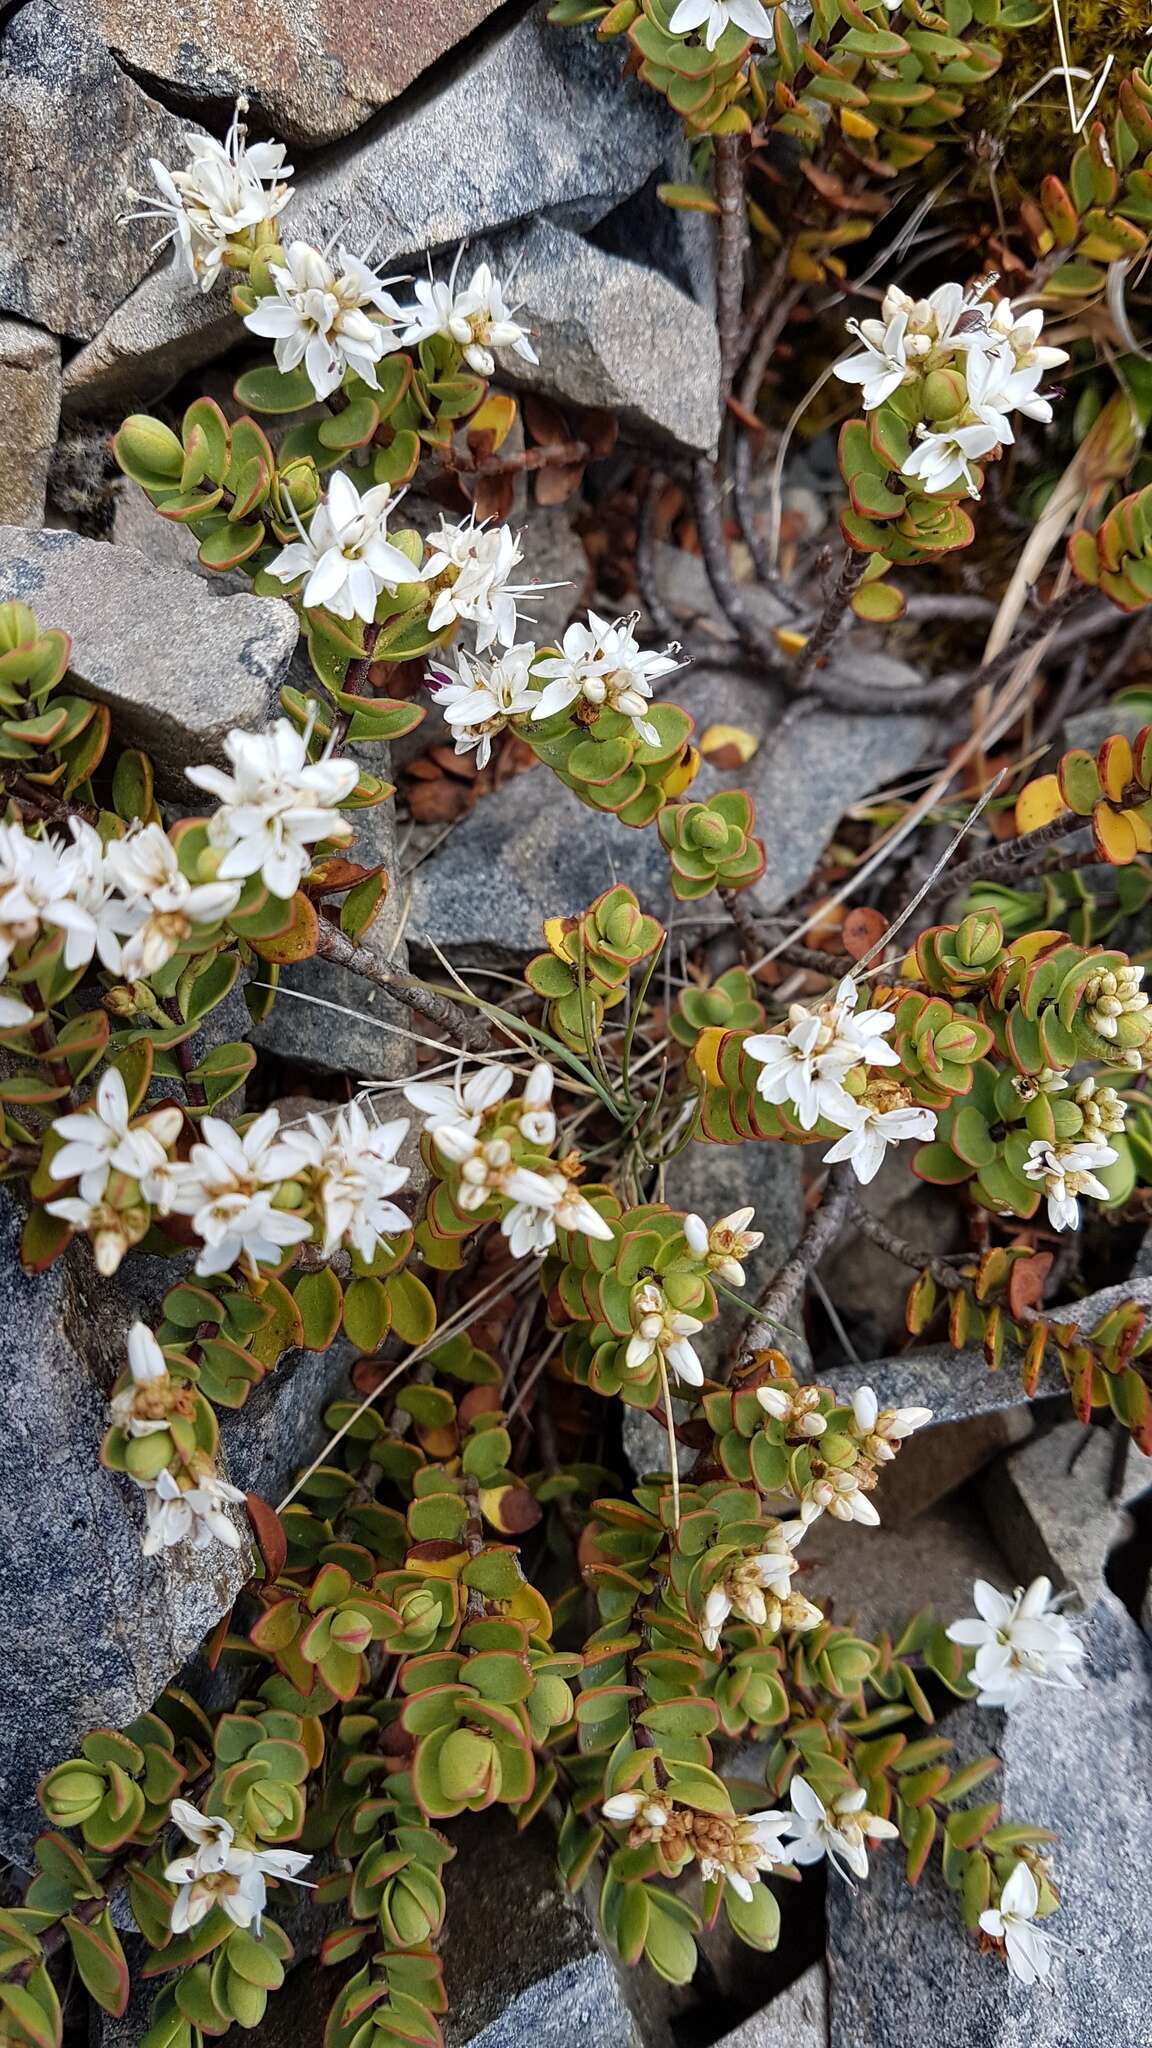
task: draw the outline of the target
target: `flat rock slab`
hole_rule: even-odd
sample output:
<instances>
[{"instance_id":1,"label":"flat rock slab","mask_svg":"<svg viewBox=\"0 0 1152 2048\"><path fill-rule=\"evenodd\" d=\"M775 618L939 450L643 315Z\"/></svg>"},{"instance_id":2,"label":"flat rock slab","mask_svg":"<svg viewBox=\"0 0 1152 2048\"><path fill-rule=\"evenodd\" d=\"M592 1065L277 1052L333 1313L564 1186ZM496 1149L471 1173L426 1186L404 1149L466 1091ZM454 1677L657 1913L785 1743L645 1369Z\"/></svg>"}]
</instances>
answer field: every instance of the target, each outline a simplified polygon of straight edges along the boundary
<instances>
[{"instance_id":1,"label":"flat rock slab","mask_svg":"<svg viewBox=\"0 0 1152 2048\"><path fill-rule=\"evenodd\" d=\"M714 449L720 427L719 346L713 317L653 268L603 251L568 230L538 222L499 241L490 254L498 276L514 275L519 317L532 333L540 364L534 368L511 356L504 365L506 382L574 405L615 412L624 433L695 451Z\"/></svg>"},{"instance_id":2,"label":"flat rock slab","mask_svg":"<svg viewBox=\"0 0 1152 2048\"><path fill-rule=\"evenodd\" d=\"M567 226L588 227L636 189L680 146L680 122L656 95L620 78L620 52L588 35L548 26L539 10L495 34L456 75L430 87L373 125L371 134L337 150L323 166L299 177L284 231L322 245L337 235L354 252L372 245L374 263L384 271L428 248L448 252L462 241L555 208ZM223 287L205 295L165 264L120 306L95 341L72 360L65 375L65 402L85 411L143 402L169 387L181 374L234 346L242 331Z\"/></svg>"},{"instance_id":3,"label":"flat rock slab","mask_svg":"<svg viewBox=\"0 0 1152 2048\"><path fill-rule=\"evenodd\" d=\"M0 507L6 518L19 525L40 526L44 520L47 476L59 424L61 393L60 348L57 340L42 330L13 319L0 319Z\"/></svg>"},{"instance_id":4,"label":"flat rock slab","mask_svg":"<svg viewBox=\"0 0 1152 2048\"><path fill-rule=\"evenodd\" d=\"M131 72L152 78L179 100L215 113L224 102L246 92L279 136L314 144L343 137L408 87L420 74L497 10L503 0L378 0L371 8L342 6L331 0L260 0L255 9L241 0L181 0L170 9L142 9L131 0L60 0L62 13L97 36Z\"/></svg>"},{"instance_id":5,"label":"flat rock slab","mask_svg":"<svg viewBox=\"0 0 1152 2048\"><path fill-rule=\"evenodd\" d=\"M806 1534L799 1552L802 1566L800 1590L842 1625L856 1626L868 1636L887 1629L895 1636L920 1608L932 1605L945 1623L971 1611L971 1586L979 1576L1006 1587L1013 1577L977 1507L963 1495L924 1512L911 1527L894 1527L886 1520L885 1490L895 1498L899 1490L898 1459L890 1483L883 1483L874 1498L882 1519L879 1528L842 1523L824 1514Z\"/></svg>"},{"instance_id":6,"label":"flat rock slab","mask_svg":"<svg viewBox=\"0 0 1152 2048\"><path fill-rule=\"evenodd\" d=\"M127 189L149 184L148 158L183 162L182 135L190 126L158 105L128 77L97 38L46 0L32 0L11 13L0 32L0 309L76 339L88 339L152 267L157 222L122 223Z\"/></svg>"},{"instance_id":7,"label":"flat rock slab","mask_svg":"<svg viewBox=\"0 0 1152 2048\"><path fill-rule=\"evenodd\" d=\"M986 1508L1002 1548L1021 1584L1044 1574L1080 1608L1092 1608L1102 1591L1107 1557L1124 1532L1125 1518L1122 1501L1108 1498L1116 1436L1111 1428L1085 1427L1075 1421L1063 1424L1020 1449L986 1475L983 1491ZM1140 1489L1140 1467L1147 1477L1152 1462L1132 1446L1129 1455L1129 1479Z\"/></svg>"},{"instance_id":8,"label":"flat rock slab","mask_svg":"<svg viewBox=\"0 0 1152 2048\"><path fill-rule=\"evenodd\" d=\"M716 2048L829 2048L827 1967L820 1962L815 1964L766 2007L716 2044Z\"/></svg>"},{"instance_id":9,"label":"flat rock slab","mask_svg":"<svg viewBox=\"0 0 1152 2048\"><path fill-rule=\"evenodd\" d=\"M0 526L0 598L20 598L34 609L42 627L60 627L72 636L71 671L84 691L112 707L120 741L142 747L152 756L162 782L189 800L192 794L182 775L189 763L222 759L222 741L232 725L261 730L273 714L298 636L295 615L283 601L243 595L218 600L194 574L164 569L131 548L85 539L69 531Z\"/></svg>"},{"instance_id":10,"label":"flat rock slab","mask_svg":"<svg viewBox=\"0 0 1152 2048\"><path fill-rule=\"evenodd\" d=\"M831 2038L833 2048L1090 2048L1141 2048L1149 2039L1150 1982L1146 1908L1152 1881L1152 1848L1143 1793L1152 1772L1152 1650L1125 1610L1107 1594L1081 1629L1087 1644L1085 1688L1075 1693L1037 1686L1008 1717L963 1706L943 1724L963 1760L994 1748L1004 1766L987 1790L1003 1801L1006 1815L1059 1831L1051 1856L1062 1905L1049 1924L1057 1946L1050 1982L1030 1990L1011 1981L1001 1960L981 1955L961 1925L955 1898L944 1885L934 1858L915 1891L905 1884L901 1854L888 1845L873 1858L872 1875L853 1893L832 1878L828 1892Z\"/></svg>"}]
</instances>

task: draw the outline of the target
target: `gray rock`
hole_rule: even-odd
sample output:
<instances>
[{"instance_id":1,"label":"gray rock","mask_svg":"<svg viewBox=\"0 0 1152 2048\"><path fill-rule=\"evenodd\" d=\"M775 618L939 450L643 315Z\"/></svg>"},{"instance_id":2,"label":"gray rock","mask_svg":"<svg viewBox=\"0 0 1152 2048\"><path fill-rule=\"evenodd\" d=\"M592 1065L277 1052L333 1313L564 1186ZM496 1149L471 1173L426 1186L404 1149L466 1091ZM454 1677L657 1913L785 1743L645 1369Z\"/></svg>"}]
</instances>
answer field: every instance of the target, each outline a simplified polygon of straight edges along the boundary
<instances>
[{"instance_id":1,"label":"gray rock","mask_svg":"<svg viewBox=\"0 0 1152 2048\"><path fill-rule=\"evenodd\" d=\"M508 965L542 949L544 918L576 913L620 880L632 887L646 911L666 921L672 910L666 859L655 832L634 830L583 805L544 766L536 766L481 799L414 874L408 935L415 949L428 940L449 951L454 962Z\"/></svg>"},{"instance_id":2,"label":"gray rock","mask_svg":"<svg viewBox=\"0 0 1152 2048\"><path fill-rule=\"evenodd\" d=\"M1064 722L1064 736L1068 748L1082 749L1095 753L1105 739L1114 734L1122 734L1132 740L1148 721L1137 705L1119 705L1111 703L1074 714Z\"/></svg>"},{"instance_id":3,"label":"gray rock","mask_svg":"<svg viewBox=\"0 0 1152 2048\"><path fill-rule=\"evenodd\" d=\"M34 0L9 14L0 34L0 309L75 338L89 338L152 267L156 222L121 223L127 189L149 183L148 158L183 162L180 138L189 126L146 97L81 21L74 23L47 0Z\"/></svg>"},{"instance_id":4,"label":"gray rock","mask_svg":"<svg viewBox=\"0 0 1152 2048\"><path fill-rule=\"evenodd\" d=\"M499 240L491 252L497 275L515 275L515 294L541 362L535 368L512 356L502 365L505 381L563 402L617 413L624 433L695 451L714 449L720 429L719 350L714 318L652 268L605 252L566 230L541 221Z\"/></svg>"},{"instance_id":5,"label":"gray rock","mask_svg":"<svg viewBox=\"0 0 1152 2048\"><path fill-rule=\"evenodd\" d=\"M751 1205L756 1212L751 1227L764 1233L764 1241L745 1261L746 1282L742 1292L747 1306L743 1308L724 1296L719 1296L720 1314L694 1341L708 1370L716 1369L734 1345L749 1309L792 1252L803 1230L803 1167L799 1148L781 1145L723 1145L695 1142L672 1162L665 1177L665 1198L672 1207L700 1214L710 1225L737 1208Z\"/></svg>"},{"instance_id":6,"label":"gray rock","mask_svg":"<svg viewBox=\"0 0 1152 2048\"><path fill-rule=\"evenodd\" d=\"M1008 1561L1021 1584L1041 1575L1051 1578L1057 1589L1072 1594L1080 1608L1091 1608L1102 1591L1106 1559L1124 1530L1124 1511L1120 1501L1109 1499L1108 1490L1115 1438L1109 1429L1085 1428L1073 1420L1032 1441L985 1476L983 1494L986 1510ZM1148 1461L1135 1450L1132 1457L1147 1467Z\"/></svg>"},{"instance_id":7,"label":"gray rock","mask_svg":"<svg viewBox=\"0 0 1152 2048\"><path fill-rule=\"evenodd\" d=\"M166 573L134 550L84 538L63 530L30 531L0 526L0 598L21 598L35 609L42 626L59 626L72 635L72 672L83 689L113 708L120 740L147 749L164 784L188 798L182 770L191 762L221 758L222 740L232 725L262 728L273 713L297 637L296 619L286 603L247 595L218 600L207 593L200 579L173 569Z\"/></svg>"},{"instance_id":8,"label":"gray rock","mask_svg":"<svg viewBox=\"0 0 1152 2048\"><path fill-rule=\"evenodd\" d=\"M913 1273L905 1264L849 1227L820 1265L820 1277L829 1291L861 1358L883 1357L896 1350L906 1339L905 1304ZM909 1170L908 1155L892 1152L873 1181L859 1190L860 1204L927 1255L953 1257L966 1251L964 1219L952 1189L937 1188L914 1180Z\"/></svg>"},{"instance_id":9,"label":"gray rock","mask_svg":"<svg viewBox=\"0 0 1152 2048\"><path fill-rule=\"evenodd\" d=\"M476 29L499 5L501 0L437 0L413 9L400 0L385 0L366 13L318 0L295 6L290 0L264 0L255 16L236 0L207 0L174 13L135 7L130 0L61 0L62 9L79 26L92 30L134 74L149 76L180 102L217 111L220 104L247 92L279 135L316 144L344 136L404 90L453 45Z\"/></svg>"},{"instance_id":10,"label":"gray rock","mask_svg":"<svg viewBox=\"0 0 1152 2048\"><path fill-rule=\"evenodd\" d=\"M199 562L197 538L185 524L160 517L143 490L129 481L122 479L115 491L111 538L116 545L128 547L147 558L166 573L172 570L196 576L215 597L251 593L251 580L241 568L223 572L210 569Z\"/></svg>"},{"instance_id":11,"label":"gray rock","mask_svg":"<svg viewBox=\"0 0 1152 2048\"><path fill-rule=\"evenodd\" d=\"M630 196L589 231L589 239L602 251L654 269L705 309L714 312L716 263L714 223L705 213L668 207L659 197L660 175L653 174L638 192ZM668 182L693 183L691 154L686 137L682 146L672 151L663 172Z\"/></svg>"},{"instance_id":12,"label":"gray rock","mask_svg":"<svg viewBox=\"0 0 1152 2048\"><path fill-rule=\"evenodd\" d=\"M828 1892L831 2041L838 2048L1049 2048L1135 2048L1149 2037L1146 1902L1152 1878L1152 1855L1143 1803L1137 1792L1152 1771L1152 1653L1139 1630L1111 1595L1104 1595L1087 1628L1086 1687L1077 1693L1038 1687L1007 1717L964 1706L945 1723L963 1758L997 1748L1004 1768L988 1789L1003 1801L1006 1815L1052 1828L1060 1837L1052 1852L1062 1907L1049 1924L1056 1943L1050 1984L1029 1990L1010 1981L1001 1960L979 1955L933 1862L914 1891L904 1881L901 1855L886 1849L875 1857L869 1882L853 1892L831 1879Z\"/></svg>"},{"instance_id":13,"label":"gray rock","mask_svg":"<svg viewBox=\"0 0 1152 2048\"><path fill-rule=\"evenodd\" d=\"M993 1459L1028 1439L1034 1427L1030 1408L1022 1405L922 1429L902 1444L898 1461L898 1480L886 1491L884 1512L886 1524L902 1528L988 1467ZM860 1380L866 1379L872 1368L860 1368Z\"/></svg>"},{"instance_id":14,"label":"gray rock","mask_svg":"<svg viewBox=\"0 0 1152 2048\"><path fill-rule=\"evenodd\" d=\"M81 1246L40 1276L25 1276L17 1264L21 1218L9 1193L0 1195L0 1271L3 1287L0 1458L0 1507L6 1532L6 1567L0 1603L5 1650L0 1683L0 1834L4 1851L21 1862L42 1821L33 1796L37 1780L95 1726L124 1724L148 1707L235 1598L250 1569L247 1548L235 1553L216 1544L198 1553L181 1548L150 1561L139 1551L144 1519L141 1496L128 1480L100 1469L97 1453L107 1424L106 1392L123 1365L125 1334L133 1312L126 1294L97 1277Z\"/></svg>"},{"instance_id":15,"label":"gray rock","mask_svg":"<svg viewBox=\"0 0 1152 2048\"><path fill-rule=\"evenodd\" d=\"M425 248L446 251L455 243L553 209L568 226L590 226L646 180L679 145L680 123L658 96L620 80L620 53L589 36L548 26L538 8L494 37L467 65L385 117L364 140L336 151L320 167L301 176L287 219L293 234L323 245L336 232L354 250L373 244L373 261L386 270ZM155 396L187 370L233 346L241 331L223 290L204 295L165 265L120 306L95 341L71 362L65 380L66 402L89 411Z\"/></svg>"},{"instance_id":16,"label":"gray rock","mask_svg":"<svg viewBox=\"0 0 1152 2048\"><path fill-rule=\"evenodd\" d=\"M1003 1585L1011 1582L1012 1574L978 1512L964 1496L938 1505L920 1516L909 1529L892 1526L888 1504L897 1500L900 1489L899 1458L882 1479L874 1498L882 1519L880 1528L841 1523L824 1514L804 1538L800 1590L842 1625L853 1625L869 1636L886 1629L896 1634L919 1609L931 1605L946 1622L971 1609L971 1585L978 1576Z\"/></svg>"},{"instance_id":17,"label":"gray rock","mask_svg":"<svg viewBox=\"0 0 1152 2048\"><path fill-rule=\"evenodd\" d=\"M39 526L43 523L48 468L56 437L60 411L60 348L53 336L16 320L4 319L0 321L0 506L6 519L17 525Z\"/></svg>"},{"instance_id":18,"label":"gray rock","mask_svg":"<svg viewBox=\"0 0 1152 2048\"><path fill-rule=\"evenodd\" d=\"M766 2007L716 2044L716 2048L829 2048L827 1966L818 1961Z\"/></svg>"},{"instance_id":19,"label":"gray rock","mask_svg":"<svg viewBox=\"0 0 1152 2048\"><path fill-rule=\"evenodd\" d=\"M662 2022L667 2000L651 1973L636 1971L622 1979L602 1946L588 1902L565 1892L556 1877L554 1837L542 1821L518 1835L504 1814L495 1809L451 1830L459 1853L444 1871L450 1933L442 1949L450 2011L444 2022L445 2048L521 2048L530 2040L536 2048L656 2048L665 2048L672 2038ZM645 2002L639 2014L630 2007L632 1998Z\"/></svg>"}]
</instances>

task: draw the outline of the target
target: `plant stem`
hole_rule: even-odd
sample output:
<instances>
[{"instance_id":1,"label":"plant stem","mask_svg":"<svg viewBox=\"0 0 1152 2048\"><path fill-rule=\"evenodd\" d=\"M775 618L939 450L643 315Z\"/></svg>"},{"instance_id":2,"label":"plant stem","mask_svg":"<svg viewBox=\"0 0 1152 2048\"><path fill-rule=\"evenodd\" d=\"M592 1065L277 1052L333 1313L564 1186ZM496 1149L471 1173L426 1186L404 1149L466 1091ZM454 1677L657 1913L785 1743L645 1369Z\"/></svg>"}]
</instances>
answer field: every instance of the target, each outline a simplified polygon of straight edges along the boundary
<instances>
[{"instance_id":1,"label":"plant stem","mask_svg":"<svg viewBox=\"0 0 1152 2048\"><path fill-rule=\"evenodd\" d=\"M801 1300L808 1275L832 1245L847 1221L856 1183L849 1163L833 1168L826 1180L822 1204L810 1217L795 1251L757 1302L741 1344L741 1363L750 1362L757 1351L776 1347L779 1328L786 1324Z\"/></svg>"},{"instance_id":2,"label":"plant stem","mask_svg":"<svg viewBox=\"0 0 1152 2048\"><path fill-rule=\"evenodd\" d=\"M739 135L717 136L714 147L714 190L719 212L717 228L717 325L720 347L720 382L722 399L729 393L741 353L741 324L744 284L744 257L747 229L744 187L744 167L748 149L747 137Z\"/></svg>"},{"instance_id":3,"label":"plant stem","mask_svg":"<svg viewBox=\"0 0 1152 2048\"><path fill-rule=\"evenodd\" d=\"M735 925L741 941L746 963L750 967L760 960L771 943L770 935L771 921L758 918L740 891L721 889L719 894ZM772 956L790 965L839 980L851 967L851 956L845 953L836 954L799 944L784 947Z\"/></svg>"},{"instance_id":4,"label":"plant stem","mask_svg":"<svg viewBox=\"0 0 1152 2048\"><path fill-rule=\"evenodd\" d=\"M967 1283L963 1274L948 1260L918 1248L889 1227L883 1220L865 1208L857 1196L850 1192L848 1214L853 1225L873 1243L910 1268L930 1271L935 1279L948 1290L964 1289Z\"/></svg>"},{"instance_id":5,"label":"plant stem","mask_svg":"<svg viewBox=\"0 0 1152 2048\"><path fill-rule=\"evenodd\" d=\"M721 609L749 655L762 668L778 673L784 665L781 654L767 643L732 575L724 533L716 470L710 458L702 455L693 467L694 500L700 546L711 587Z\"/></svg>"},{"instance_id":6,"label":"plant stem","mask_svg":"<svg viewBox=\"0 0 1152 2048\"><path fill-rule=\"evenodd\" d=\"M538 445L503 456L498 454L480 458L463 455L453 448L438 450L441 466L453 474L480 477L498 476L587 463L592 457L592 449L585 440L571 439L563 442Z\"/></svg>"},{"instance_id":7,"label":"plant stem","mask_svg":"<svg viewBox=\"0 0 1152 2048\"><path fill-rule=\"evenodd\" d=\"M1089 827L1090 819L1068 811L1036 830L998 844L971 858L950 872L946 869L939 877L931 893L934 897L965 888L974 882L1001 876L1011 878L1020 875L1033 852ZM1093 860L1100 858L1093 852Z\"/></svg>"},{"instance_id":8,"label":"plant stem","mask_svg":"<svg viewBox=\"0 0 1152 2048\"><path fill-rule=\"evenodd\" d=\"M846 548L836 583L827 599L821 616L789 672L789 684L798 691L835 640L849 607L853 593L862 580L870 557Z\"/></svg>"},{"instance_id":9,"label":"plant stem","mask_svg":"<svg viewBox=\"0 0 1152 2048\"><path fill-rule=\"evenodd\" d=\"M482 1019L472 1017L448 998L411 976L388 969L365 946L356 944L335 925L322 918L316 956L348 970L390 994L400 1003L420 1013L448 1033L461 1048L471 1051L484 1050L489 1042L489 1027Z\"/></svg>"}]
</instances>

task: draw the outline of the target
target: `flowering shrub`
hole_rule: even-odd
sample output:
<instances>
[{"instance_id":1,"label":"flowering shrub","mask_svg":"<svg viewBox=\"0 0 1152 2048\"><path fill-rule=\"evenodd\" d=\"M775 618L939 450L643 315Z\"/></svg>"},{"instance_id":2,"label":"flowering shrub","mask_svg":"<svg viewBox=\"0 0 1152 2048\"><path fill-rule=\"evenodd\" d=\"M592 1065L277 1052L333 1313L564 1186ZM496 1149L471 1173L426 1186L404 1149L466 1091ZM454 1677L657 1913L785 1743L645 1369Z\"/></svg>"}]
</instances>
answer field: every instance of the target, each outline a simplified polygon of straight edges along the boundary
<instances>
[{"instance_id":1,"label":"flowering shrub","mask_svg":"<svg viewBox=\"0 0 1152 2048\"><path fill-rule=\"evenodd\" d=\"M897 1636L843 1627L803 1593L809 1531L822 1517L874 1529L878 1478L932 1414L800 1379L774 1339L789 1332L774 1288L727 1360L713 1328L763 1239L748 1203L705 1217L665 1200L665 1168L691 1143L819 1145L827 1213L897 1152L922 1181L961 1190L981 1219L977 1254L925 1263L907 1302L913 1334L947 1301L952 1342L980 1341L993 1368L1018 1344L1028 1392L1051 1352L1082 1418L1103 1407L1152 1449L1151 1330L1134 1302L1083 1328L1043 1303L1052 1256L1035 1242L1125 1202L1152 1155L1139 1089L1152 1030L1142 967L1082 913L1054 929L1018 902L915 927L892 956L812 956L826 990L774 1001L747 892L766 868L751 799L740 789L695 796L692 718L663 694L685 654L646 646L641 614L588 613L548 647L533 637L534 565L505 517L516 402L489 387L505 357L536 363L532 337L488 264L418 281L380 277L364 253L290 239L291 168L279 143L248 143L239 108L224 144L191 137L186 168L152 167L175 260L206 291L227 277L242 329L272 352L236 381L237 419L196 398L175 426L133 414L112 444L123 474L197 541L199 561L293 607L316 681L286 688L271 731L229 733L220 760L186 764L194 811L159 803L147 757L118 747L107 710L67 690L68 640L17 602L0 606L0 1148L28 1203L21 1257L37 1273L83 1236L105 1277L139 1248L174 1264L157 1318L132 1324L101 1454L138 1518L144 1552L258 1546L261 1564L213 1648L231 1669L230 1706L208 1713L180 1690L47 1772L34 1881L4 1922L0 2009L19 2048L62 2042L53 1958L66 1952L93 1999L120 2014L129 1992L118 1895L124 1891L159 1987L143 2048L187 2048L258 2023L292 1953L274 1916L282 1884L307 1884L333 1912L331 2048L438 2043L448 1819L502 1805L523 1825L547 1808L567 1885L597 1884L601 1926L621 1957L684 1984L719 1913L751 1948L773 1948L781 1915L768 1876L825 1860L840 1879L867 1882L873 1855L899 1857L912 1885L935 1857L965 1927L1027 1984L1049 1972L1050 1835L979 1795L996 1758L956 1765L935 1713L951 1698L1011 1711L1035 1684L1076 1687L1083 1648L1043 1580L1009 1595L978 1581L975 1620L915 1614ZM732 219L783 245L772 289L847 277L839 250L872 231L868 192L946 143L1031 10L1024 0L888 5L817 0L809 24L756 0L560 0L551 18L628 37L640 75L683 115L714 180L668 196L717 214L724 390L758 338L733 332L744 273ZM508 731L589 809L656 832L677 903L713 898L745 940L745 962L656 997L670 935L623 882L573 916L550 918L509 1007L393 972L371 945L389 878L356 860L356 817L394 792L347 750L405 734L423 710L375 692L374 664L415 664L461 755L483 769ZM915 297L891 281L824 374L860 392L839 439L846 562L820 621L757 652L799 685L815 674L845 612L883 624L905 606L891 573L967 546L992 464L1054 412L1041 384L1070 354L1043 337L1046 310L983 275ZM231 992L311 957L347 968L422 1010L448 1052L382 1121L371 1089L327 1114L240 1107L253 1049L199 1034ZM1122 87L1116 149L1095 128L1028 228L1073 298L1091 292L1084 269L1142 249L1152 86L1136 75ZM276 1510L232 1486L219 1459L219 1422L295 1348L324 1352L340 1337L355 1355L358 1400L330 1404L325 1449ZM1019 831L1056 838L1089 819L1100 860L1126 868L1152 848L1149 732L1065 759L1019 793ZM1068 572L1129 610L1148 599L1147 490L1110 502L1116 462L1077 512ZM547 1398L646 1410L668 1437L667 1465L625 1492L603 1465L562 1457ZM832 218L782 233L745 193L736 144L756 126L781 134ZM402 492L421 473L455 478L470 504L427 534L403 522ZM492 1301L538 1355L521 1390L470 1332ZM744 648L754 635L718 561L708 462L696 474L699 545ZM531 1467L521 1410L540 1381L539 1470ZM733 1742L755 1742L757 1786L725 1772ZM592 421L580 461L611 443Z\"/></svg>"}]
</instances>

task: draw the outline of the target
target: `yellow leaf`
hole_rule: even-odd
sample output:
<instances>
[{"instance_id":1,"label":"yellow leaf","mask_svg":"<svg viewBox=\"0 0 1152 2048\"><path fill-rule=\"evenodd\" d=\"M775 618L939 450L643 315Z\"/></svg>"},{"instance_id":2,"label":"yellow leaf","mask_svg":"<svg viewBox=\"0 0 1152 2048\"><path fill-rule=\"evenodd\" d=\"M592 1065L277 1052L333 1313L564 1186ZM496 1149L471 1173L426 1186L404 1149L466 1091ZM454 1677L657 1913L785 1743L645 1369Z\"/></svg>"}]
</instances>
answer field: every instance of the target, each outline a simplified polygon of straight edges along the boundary
<instances>
[{"instance_id":1,"label":"yellow leaf","mask_svg":"<svg viewBox=\"0 0 1152 2048\"><path fill-rule=\"evenodd\" d=\"M718 723L708 727L702 735L699 743L701 752L707 760L728 749L734 749L742 766L751 760L758 751L759 741L751 732L738 726Z\"/></svg>"},{"instance_id":2,"label":"yellow leaf","mask_svg":"<svg viewBox=\"0 0 1152 2048\"><path fill-rule=\"evenodd\" d=\"M792 629L777 629L774 636L778 645L783 652L792 655L798 654L806 644L807 636Z\"/></svg>"},{"instance_id":3,"label":"yellow leaf","mask_svg":"<svg viewBox=\"0 0 1152 2048\"><path fill-rule=\"evenodd\" d=\"M1023 834L1033 832L1052 822L1066 810L1057 775L1049 774L1027 783L1017 799L1015 817L1017 831Z\"/></svg>"},{"instance_id":4,"label":"yellow leaf","mask_svg":"<svg viewBox=\"0 0 1152 2048\"><path fill-rule=\"evenodd\" d=\"M871 140L875 138L878 132L877 125L854 109L849 107L843 107L840 111L840 126L845 134L856 139Z\"/></svg>"},{"instance_id":5,"label":"yellow leaf","mask_svg":"<svg viewBox=\"0 0 1152 2048\"><path fill-rule=\"evenodd\" d=\"M568 957L565 945L566 931L566 920L558 916L544 920L543 931L545 941L551 952L558 958L567 963Z\"/></svg>"},{"instance_id":6,"label":"yellow leaf","mask_svg":"<svg viewBox=\"0 0 1152 2048\"><path fill-rule=\"evenodd\" d=\"M702 1075L713 1086L720 1085L720 1076L717 1060L720 1045L726 1033L724 1027L709 1027L700 1033L694 1048L693 1058Z\"/></svg>"},{"instance_id":7,"label":"yellow leaf","mask_svg":"<svg viewBox=\"0 0 1152 2048\"><path fill-rule=\"evenodd\" d=\"M1114 810L1106 804L1098 804L1093 811L1092 823L1095 845L1103 860L1113 865L1125 865L1131 862L1141 849L1136 829L1136 821L1132 813Z\"/></svg>"}]
</instances>

